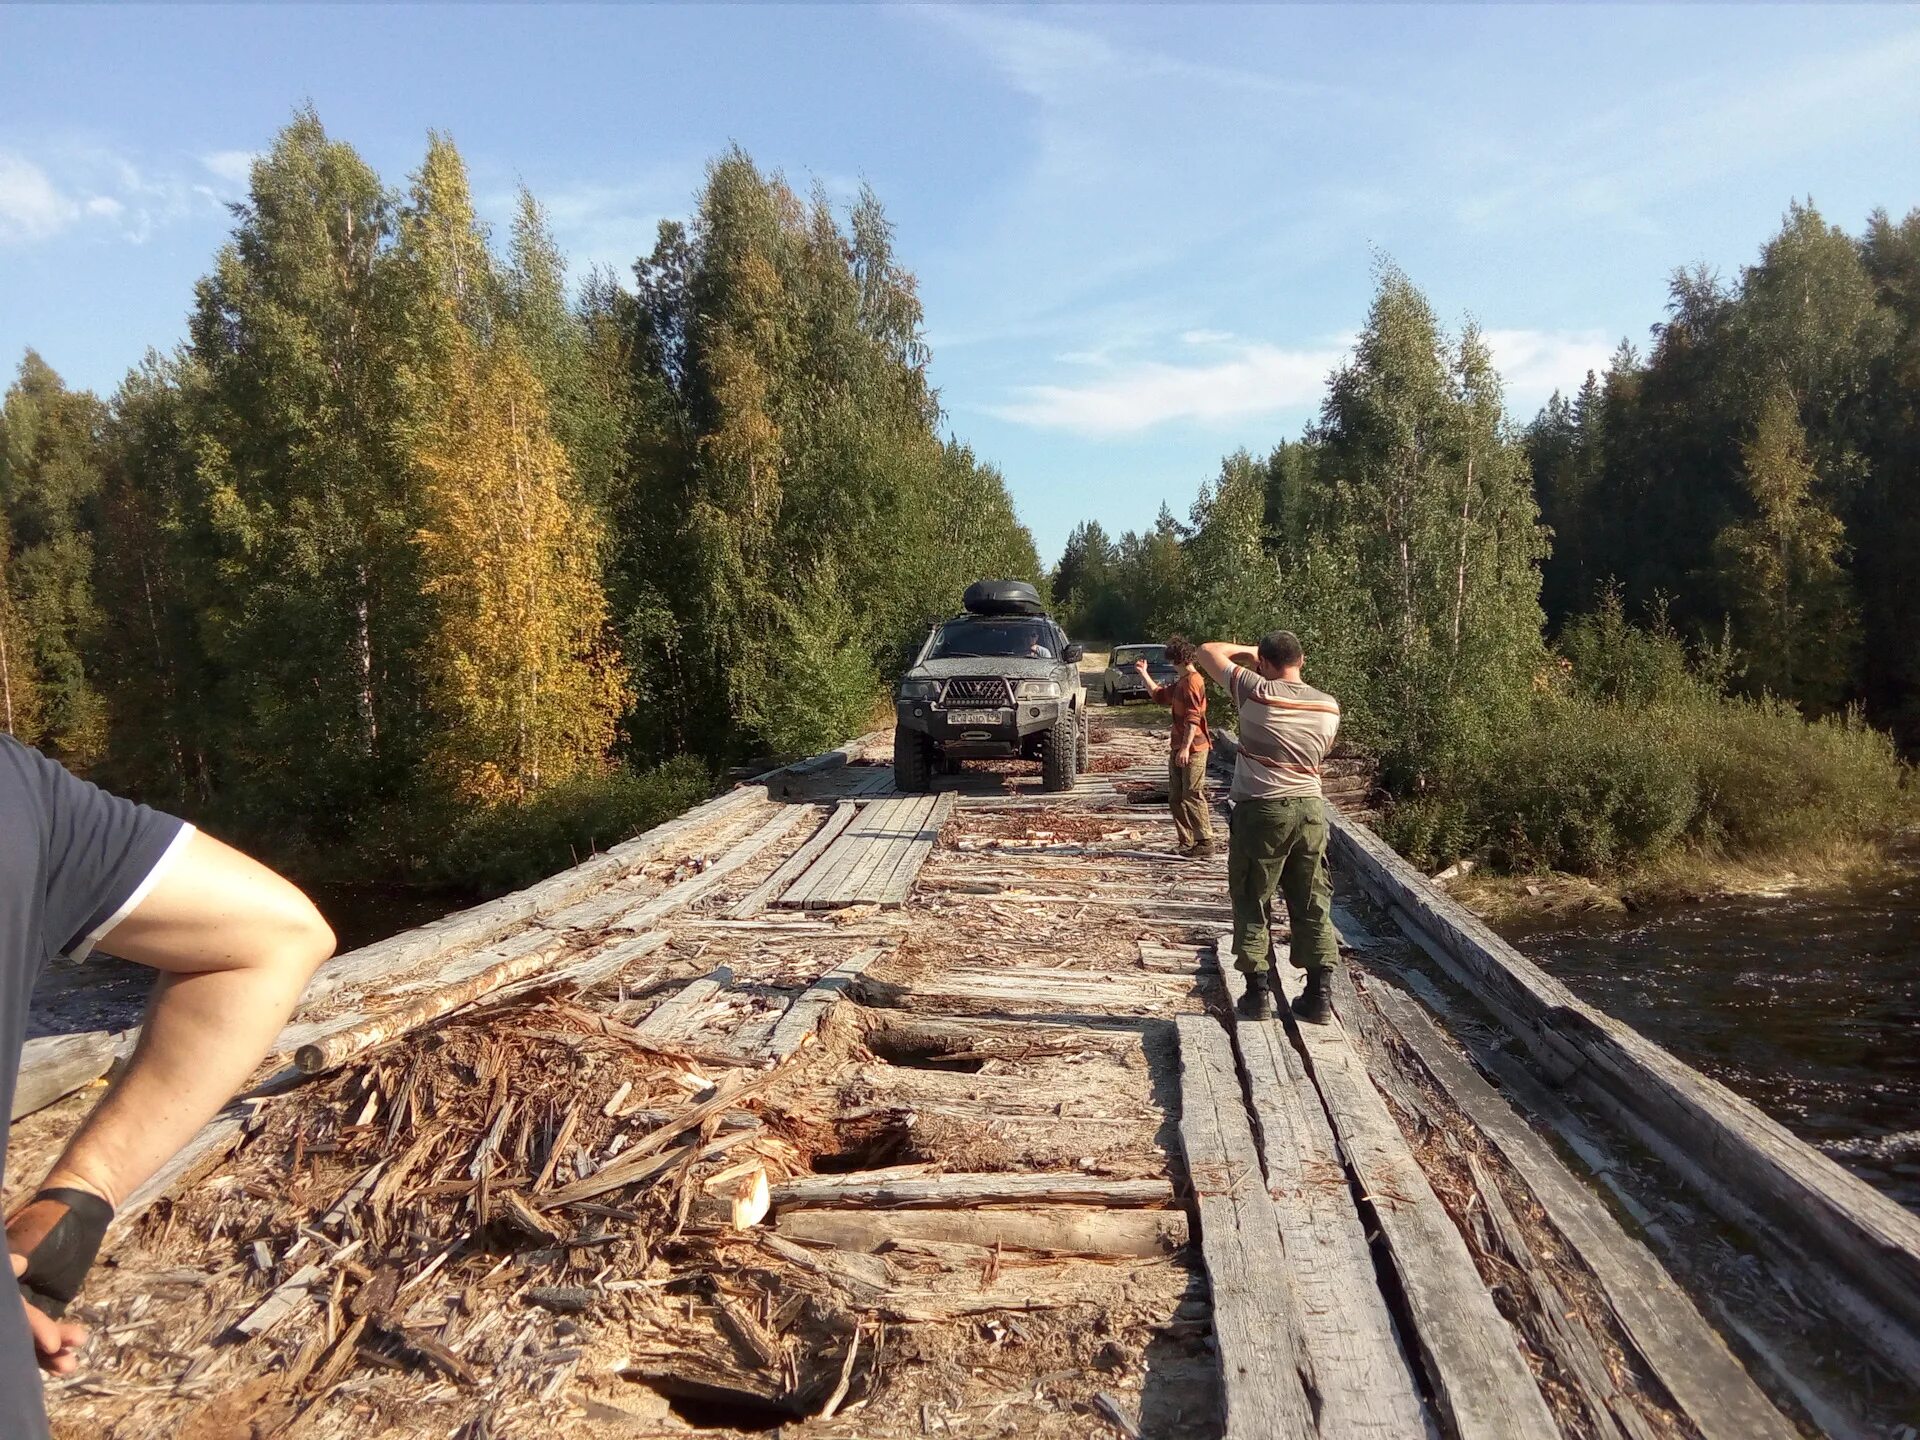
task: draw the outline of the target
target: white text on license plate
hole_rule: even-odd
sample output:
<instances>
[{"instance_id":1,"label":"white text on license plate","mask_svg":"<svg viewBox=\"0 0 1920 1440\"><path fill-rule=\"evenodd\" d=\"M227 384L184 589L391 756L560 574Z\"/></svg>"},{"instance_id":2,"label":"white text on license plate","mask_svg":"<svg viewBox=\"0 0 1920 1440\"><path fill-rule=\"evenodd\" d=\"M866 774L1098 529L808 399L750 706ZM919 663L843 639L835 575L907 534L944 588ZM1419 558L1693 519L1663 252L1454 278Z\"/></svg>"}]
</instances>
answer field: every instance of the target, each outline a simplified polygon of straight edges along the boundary
<instances>
[{"instance_id":1,"label":"white text on license plate","mask_svg":"<svg viewBox=\"0 0 1920 1440\"><path fill-rule=\"evenodd\" d=\"M995 710L956 710L949 712L948 718L950 723L957 726L989 726L999 724L1002 718L1002 712Z\"/></svg>"}]
</instances>

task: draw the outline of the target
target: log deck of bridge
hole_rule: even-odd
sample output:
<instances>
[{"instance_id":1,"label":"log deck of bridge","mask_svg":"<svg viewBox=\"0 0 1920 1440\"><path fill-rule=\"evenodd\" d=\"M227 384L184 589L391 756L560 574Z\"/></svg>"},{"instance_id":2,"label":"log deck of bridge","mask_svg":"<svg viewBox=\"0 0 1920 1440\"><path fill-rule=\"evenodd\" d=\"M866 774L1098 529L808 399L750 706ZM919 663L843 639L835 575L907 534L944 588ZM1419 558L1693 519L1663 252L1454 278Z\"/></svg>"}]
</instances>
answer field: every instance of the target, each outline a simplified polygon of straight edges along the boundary
<instances>
[{"instance_id":1,"label":"log deck of bridge","mask_svg":"<svg viewBox=\"0 0 1920 1440\"><path fill-rule=\"evenodd\" d=\"M59 1435L661 1435L1307 1437L1783 1437L1806 1433L1888 1434L1917 1389L1908 1357L1914 1226L1674 1059L1574 1002L1447 903L1360 826L1339 822L1339 920L1356 950L1331 1027L1234 1021L1224 861L1179 861L1164 808L1164 735L1095 718L1094 769L1070 795L1043 794L1029 773L941 776L935 797L896 797L879 736L734 792L536 887L339 958L322 972L255 1088L125 1208L81 1309L96 1329L81 1376L48 1387ZM24 1181L85 1104L77 1095L16 1123L13 1174ZM81 1084L125 1038L45 1048ZM1740 1284L1693 1262L1717 1245Z\"/></svg>"}]
</instances>

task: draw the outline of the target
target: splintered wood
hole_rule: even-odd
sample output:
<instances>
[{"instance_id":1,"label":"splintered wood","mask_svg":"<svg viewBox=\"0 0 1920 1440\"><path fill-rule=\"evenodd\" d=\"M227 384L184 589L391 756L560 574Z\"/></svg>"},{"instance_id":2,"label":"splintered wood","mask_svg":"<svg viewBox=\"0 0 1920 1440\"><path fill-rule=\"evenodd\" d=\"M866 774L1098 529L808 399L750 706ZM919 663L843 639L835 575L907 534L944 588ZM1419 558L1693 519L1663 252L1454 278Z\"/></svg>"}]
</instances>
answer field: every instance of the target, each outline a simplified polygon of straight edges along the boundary
<instances>
[{"instance_id":1,"label":"splintered wood","mask_svg":"<svg viewBox=\"0 0 1920 1440\"><path fill-rule=\"evenodd\" d=\"M1697 1336L1673 1329L1673 1297L1650 1290L1649 1259L1609 1249L1590 1275L1506 1166L1514 1134L1454 1152L1401 1132L1411 1113L1344 1035L1223 1023L1241 981L1218 970L1212 940L1227 919L1224 859L1181 861L1164 805L1166 732L1099 725L1093 767L1073 794L1044 793L1033 765L970 766L923 797L893 794L884 736L717 800L560 878L337 961L284 1032L258 1082L130 1204L76 1311L94 1328L79 1375L47 1386L60 1440L756 1435L1089 1437L1568 1435L1647 1440L1691 1434L1655 1392L1733 1397L1750 1435L1769 1435L1765 1397L1683 1367ZM1587 1244L1605 1229L1530 1149L1520 1163ZM82 1108L68 1101L22 1121L41 1157ZM93 1036L43 1089L100 1063ZM1623 1325L1594 1316L1611 1294Z\"/></svg>"}]
</instances>

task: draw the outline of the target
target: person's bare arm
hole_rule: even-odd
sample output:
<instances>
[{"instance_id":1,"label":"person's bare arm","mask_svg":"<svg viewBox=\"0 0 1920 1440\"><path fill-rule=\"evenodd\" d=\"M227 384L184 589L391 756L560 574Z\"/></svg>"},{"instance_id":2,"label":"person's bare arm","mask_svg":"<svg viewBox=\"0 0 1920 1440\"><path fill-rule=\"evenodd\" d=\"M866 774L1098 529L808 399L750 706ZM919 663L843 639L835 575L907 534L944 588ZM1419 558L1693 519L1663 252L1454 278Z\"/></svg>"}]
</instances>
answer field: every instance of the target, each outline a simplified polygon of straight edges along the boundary
<instances>
[{"instance_id":1,"label":"person's bare arm","mask_svg":"<svg viewBox=\"0 0 1920 1440\"><path fill-rule=\"evenodd\" d=\"M1196 664L1206 675L1224 688L1229 686L1229 673L1235 665L1251 665L1254 659L1249 646L1235 642L1216 642L1205 642L1196 648L1194 659Z\"/></svg>"},{"instance_id":2,"label":"person's bare arm","mask_svg":"<svg viewBox=\"0 0 1920 1440\"><path fill-rule=\"evenodd\" d=\"M315 970L335 949L334 934L304 893L272 871L205 834L196 833L143 900L98 943L105 951L164 972L157 982L132 1059L66 1148L43 1183L89 1191L117 1207L226 1103L261 1061Z\"/></svg>"},{"instance_id":3,"label":"person's bare arm","mask_svg":"<svg viewBox=\"0 0 1920 1440\"><path fill-rule=\"evenodd\" d=\"M1153 680L1145 661L1135 661L1133 667L1144 683L1148 697L1154 702L1170 706L1172 692L1171 687L1157 685Z\"/></svg>"}]
</instances>

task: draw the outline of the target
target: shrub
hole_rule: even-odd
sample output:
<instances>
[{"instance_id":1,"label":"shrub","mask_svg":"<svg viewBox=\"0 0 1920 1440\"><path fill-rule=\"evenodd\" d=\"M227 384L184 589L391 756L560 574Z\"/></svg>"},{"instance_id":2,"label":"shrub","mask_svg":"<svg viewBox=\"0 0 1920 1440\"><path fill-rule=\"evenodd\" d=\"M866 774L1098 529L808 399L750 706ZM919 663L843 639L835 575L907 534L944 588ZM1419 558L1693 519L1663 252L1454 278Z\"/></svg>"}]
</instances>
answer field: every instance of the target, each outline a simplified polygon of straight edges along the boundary
<instances>
[{"instance_id":1,"label":"shrub","mask_svg":"<svg viewBox=\"0 0 1920 1440\"><path fill-rule=\"evenodd\" d=\"M1633 869L1684 843L1738 860L1772 861L1819 852L1835 841L1862 841L1885 835L1913 812L1913 792L1890 739L1852 716L1809 723L1782 702L1720 698L1697 684L1664 704L1612 703L1582 693L1541 695L1498 736L1460 755L1443 784L1396 807L1385 826L1388 838L1415 862L1429 868L1473 852L1506 869L1604 875Z\"/></svg>"},{"instance_id":2,"label":"shrub","mask_svg":"<svg viewBox=\"0 0 1920 1440\"><path fill-rule=\"evenodd\" d=\"M1692 831L1696 839L1736 857L1778 856L1819 849L1835 840L1869 838L1894 828L1911 808L1912 794L1890 737L1868 726L1855 714L1808 723L1784 702L1729 700L1698 708L1687 716L1688 746L1700 773L1701 801Z\"/></svg>"},{"instance_id":3,"label":"shrub","mask_svg":"<svg viewBox=\"0 0 1920 1440\"><path fill-rule=\"evenodd\" d=\"M1660 714L1636 707L1601 705L1580 698L1541 700L1494 751L1470 793L1470 809L1483 846L1497 864L1516 870L1563 870L1602 875L1658 854L1683 837L1698 805L1699 787L1693 763L1672 745Z\"/></svg>"},{"instance_id":4,"label":"shrub","mask_svg":"<svg viewBox=\"0 0 1920 1440\"><path fill-rule=\"evenodd\" d=\"M1612 588L1601 595L1597 610L1571 620L1562 631L1557 648L1569 663L1576 688L1593 699L1619 704L1684 706L1711 697L1710 686L1700 677L1683 641L1668 627L1663 606L1656 606L1645 628L1628 623L1619 591Z\"/></svg>"},{"instance_id":5,"label":"shrub","mask_svg":"<svg viewBox=\"0 0 1920 1440\"><path fill-rule=\"evenodd\" d=\"M435 854L427 878L498 893L517 888L563 869L691 808L712 793L712 777L696 759L682 755L644 772L624 767L550 786L523 803L504 803L467 812Z\"/></svg>"}]
</instances>

